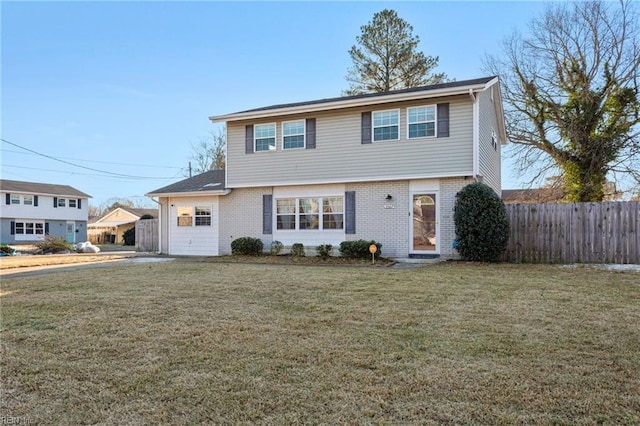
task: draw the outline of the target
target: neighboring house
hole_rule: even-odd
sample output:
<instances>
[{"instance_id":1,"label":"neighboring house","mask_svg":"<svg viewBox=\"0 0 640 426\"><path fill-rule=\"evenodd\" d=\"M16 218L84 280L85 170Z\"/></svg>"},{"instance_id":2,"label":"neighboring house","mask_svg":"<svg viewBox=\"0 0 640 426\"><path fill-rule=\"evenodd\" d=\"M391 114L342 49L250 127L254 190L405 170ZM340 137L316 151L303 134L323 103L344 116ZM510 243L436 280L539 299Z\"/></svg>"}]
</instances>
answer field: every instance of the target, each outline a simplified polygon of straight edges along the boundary
<instances>
[{"instance_id":1,"label":"neighboring house","mask_svg":"<svg viewBox=\"0 0 640 426\"><path fill-rule=\"evenodd\" d=\"M128 230L135 227L136 222L145 215L149 215L154 218L158 218L158 209L142 209L123 207L119 207L112 210L96 220L88 224L88 239L95 244L116 243L123 243L123 234Z\"/></svg>"},{"instance_id":2,"label":"neighboring house","mask_svg":"<svg viewBox=\"0 0 640 426\"><path fill-rule=\"evenodd\" d=\"M45 235L65 238L69 243L86 242L87 234L88 202L90 196L70 186L7 180L0 180L1 203L0 214L0 241L4 244L10 244L31 243L44 240Z\"/></svg>"},{"instance_id":3,"label":"neighboring house","mask_svg":"<svg viewBox=\"0 0 640 426\"><path fill-rule=\"evenodd\" d=\"M566 192L561 188L551 188L512 189L502 190L502 199L505 204L515 204L517 203L524 204L551 203L562 202L566 196Z\"/></svg>"},{"instance_id":4,"label":"neighboring house","mask_svg":"<svg viewBox=\"0 0 640 426\"><path fill-rule=\"evenodd\" d=\"M227 130L227 163L226 176L220 171L212 171L148 193L160 203L160 252L179 255L221 255L230 253L230 244L236 238L246 236L261 238L267 248L276 240L288 246L299 242L310 248L326 242L335 246L345 240L376 240L382 244L382 254L387 257L428 256L455 256L453 210L456 193L464 186L476 180L485 182L500 194L500 150L506 139L498 77L489 77L382 93L343 97L265 107L211 118L212 122L225 122Z\"/></svg>"}]
</instances>

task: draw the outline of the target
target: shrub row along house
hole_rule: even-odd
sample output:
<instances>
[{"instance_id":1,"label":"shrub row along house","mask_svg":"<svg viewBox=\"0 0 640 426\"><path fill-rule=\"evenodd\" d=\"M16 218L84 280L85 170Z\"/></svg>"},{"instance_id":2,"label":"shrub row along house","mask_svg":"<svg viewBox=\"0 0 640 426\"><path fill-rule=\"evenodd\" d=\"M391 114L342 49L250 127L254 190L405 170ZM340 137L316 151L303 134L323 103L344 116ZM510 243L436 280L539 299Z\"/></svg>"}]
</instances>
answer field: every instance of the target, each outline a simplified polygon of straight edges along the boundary
<instances>
[{"instance_id":1,"label":"shrub row along house","mask_svg":"<svg viewBox=\"0 0 640 426\"><path fill-rule=\"evenodd\" d=\"M65 238L67 242L72 243L87 241L88 201L90 196L70 186L7 180L0 180L1 203L0 214L0 239L2 244L15 244L36 242L44 240L46 235Z\"/></svg>"},{"instance_id":2,"label":"shrub row along house","mask_svg":"<svg viewBox=\"0 0 640 426\"><path fill-rule=\"evenodd\" d=\"M211 171L150 192L147 196L156 197L160 205L160 252L176 255L221 255L230 253L231 240L246 236L261 238L267 248L275 240L287 246L298 243L313 247L325 243L336 245L343 241L363 239L380 241L385 257L455 256L453 210L456 193L469 182L482 181L501 193L500 149L506 138L498 77L482 78L382 93L343 97L271 106L211 117L211 121L227 123L227 171Z\"/></svg>"}]
</instances>

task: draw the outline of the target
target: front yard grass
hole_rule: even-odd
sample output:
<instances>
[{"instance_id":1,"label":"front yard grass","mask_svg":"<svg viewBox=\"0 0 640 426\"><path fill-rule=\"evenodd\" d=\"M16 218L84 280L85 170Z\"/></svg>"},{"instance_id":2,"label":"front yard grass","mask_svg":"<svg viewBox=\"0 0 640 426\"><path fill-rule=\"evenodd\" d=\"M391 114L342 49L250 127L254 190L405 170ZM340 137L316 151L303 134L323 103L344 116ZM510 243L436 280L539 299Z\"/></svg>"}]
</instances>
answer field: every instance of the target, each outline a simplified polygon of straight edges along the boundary
<instances>
[{"instance_id":1,"label":"front yard grass","mask_svg":"<svg viewBox=\"0 0 640 426\"><path fill-rule=\"evenodd\" d=\"M412 270L191 262L179 260L170 263L128 264L105 268L99 272L73 271L1 280L0 415L37 424L309 424L640 424L640 275L636 273L530 265L445 263Z\"/></svg>"}]
</instances>

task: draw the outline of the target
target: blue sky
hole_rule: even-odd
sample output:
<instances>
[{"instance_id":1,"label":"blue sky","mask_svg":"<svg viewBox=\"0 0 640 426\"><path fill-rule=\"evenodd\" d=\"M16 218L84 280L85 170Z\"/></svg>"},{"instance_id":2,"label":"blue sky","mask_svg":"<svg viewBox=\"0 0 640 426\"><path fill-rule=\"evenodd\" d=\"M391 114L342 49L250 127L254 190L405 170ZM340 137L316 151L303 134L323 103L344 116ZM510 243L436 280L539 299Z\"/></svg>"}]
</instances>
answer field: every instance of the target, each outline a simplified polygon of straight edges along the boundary
<instances>
[{"instance_id":1,"label":"blue sky","mask_svg":"<svg viewBox=\"0 0 640 426\"><path fill-rule=\"evenodd\" d=\"M129 176L117 176L80 168L30 153L3 142L1 152L1 178L71 185L93 196L90 204L98 206L114 196L144 202L143 194L181 179L192 152L192 145L214 128L207 117L268 105L338 96L348 86L344 78L351 61L347 52L373 14L385 8L395 9L400 17L412 24L421 41L419 48L428 55L440 56L439 70L458 80L485 76L481 64L485 53L499 54L502 39L516 29L526 32L528 19L545 9L541 2L75 2L1 2L2 29L1 108L2 138L31 150L93 169ZM503 188L524 185L511 171L510 162L503 162Z\"/></svg>"}]
</instances>

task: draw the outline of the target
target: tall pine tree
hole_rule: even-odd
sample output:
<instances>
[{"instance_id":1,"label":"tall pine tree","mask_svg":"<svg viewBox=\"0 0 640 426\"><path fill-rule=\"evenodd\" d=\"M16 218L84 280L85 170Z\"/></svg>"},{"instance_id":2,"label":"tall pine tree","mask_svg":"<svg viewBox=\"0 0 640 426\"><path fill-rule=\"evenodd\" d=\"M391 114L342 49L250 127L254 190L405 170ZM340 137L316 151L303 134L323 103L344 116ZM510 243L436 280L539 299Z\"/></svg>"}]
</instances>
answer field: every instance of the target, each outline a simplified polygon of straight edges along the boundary
<instances>
[{"instance_id":1,"label":"tall pine tree","mask_svg":"<svg viewBox=\"0 0 640 426\"><path fill-rule=\"evenodd\" d=\"M354 64L349 70L346 78L351 87L343 93L347 95L354 95L366 93L373 93L414 87L446 81L446 75L442 73L431 73L438 66L439 57L426 56L421 52L417 52L419 37L413 35L413 27L407 22L399 17L394 10L386 9L374 14L372 21L361 27L361 35L356 38L357 44L350 49L349 53Z\"/></svg>"}]
</instances>

